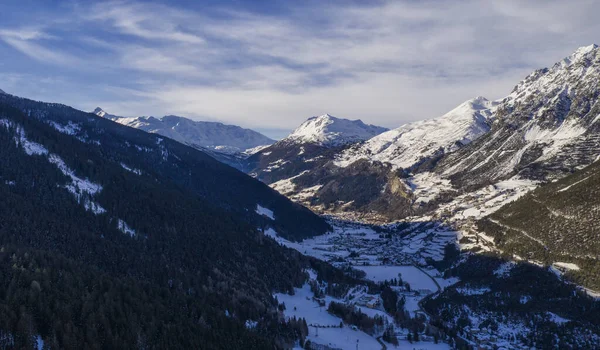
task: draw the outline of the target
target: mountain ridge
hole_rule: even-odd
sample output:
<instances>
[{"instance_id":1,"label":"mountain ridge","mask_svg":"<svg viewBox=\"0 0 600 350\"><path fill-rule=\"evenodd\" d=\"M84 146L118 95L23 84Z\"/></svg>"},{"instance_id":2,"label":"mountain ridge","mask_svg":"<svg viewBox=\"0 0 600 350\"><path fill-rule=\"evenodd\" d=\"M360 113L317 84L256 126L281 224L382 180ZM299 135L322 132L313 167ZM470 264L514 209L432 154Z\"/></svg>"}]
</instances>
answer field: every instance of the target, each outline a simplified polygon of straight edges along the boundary
<instances>
[{"instance_id":1,"label":"mountain ridge","mask_svg":"<svg viewBox=\"0 0 600 350\"><path fill-rule=\"evenodd\" d=\"M340 154L335 164L341 167L347 166L359 159L367 159L373 161L379 161L391 163L394 168L410 168L424 159L440 153L444 154L455 150L475 140L489 131L490 127L490 119L496 103L479 96L463 103L441 117L409 123L376 136L355 148L351 148Z\"/></svg>"},{"instance_id":2,"label":"mountain ridge","mask_svg":"<svg viewBox=\"0 0 600 350\"><path fill-rule=\"evenodd\" d=\"M594 44L577 50L571 55L548 68L536 70L516 85L512 92L498 104L490 132L472 144L450 155L440 162L435 171L451 177L456 184L479 186L486 181L495 181L513 176L518 173L527 178L546 181L563 176L573 171L578 167L587 165L594 161L600 152L595 144L600 138L600 126L596 123L600 110L600 90L598 86L600 79L600 49Z\"/></svg>"},{"instance_id":3,"label":"mountain ridge","mask_svg":"<svg viewBox=\"0 0 600 350\"><path fill-rule=\"evenodd\" d=\"M99 107L92 112L101 117L107 118L121 124L146 131L147 132L159 134L200 149L206 148L214 152L223 153L229 155L240 153L250 149L274 143L275 141L253 130L243 128L238 126L225 124L220 122L196 121L183 117L169 115L158 118L154 117L122 117L109 114Z\"/></svg>"}]
</instances>

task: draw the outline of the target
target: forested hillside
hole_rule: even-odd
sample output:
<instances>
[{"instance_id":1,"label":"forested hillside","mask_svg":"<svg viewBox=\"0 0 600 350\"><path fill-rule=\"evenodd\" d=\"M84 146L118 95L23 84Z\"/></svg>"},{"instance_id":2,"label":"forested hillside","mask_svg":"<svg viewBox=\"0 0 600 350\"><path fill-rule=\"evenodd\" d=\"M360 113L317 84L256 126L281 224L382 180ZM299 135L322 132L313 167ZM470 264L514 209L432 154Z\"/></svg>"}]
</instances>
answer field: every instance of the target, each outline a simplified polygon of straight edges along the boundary
<instances>
[{"instance_id":1,"label":"forested hillside","mask_svg":"<svg viewBox=\"0 0 600 350\"><path fill-rule=\"evenodd\" d=\"M186 192L195 195L211 206L223 209L257 226L272 226L281 236L294 240L323 233L330 228L325 221L305 208L290 201L267 186L195 149L159 135L155 135L123 126L90 113L85 113L63 105L37 102L5 94L0 96L0 102L17 108L33 119L37 119L48 125L62 129L63 134L68 134L68 142L77 146L88 145L86 152L95 154L117 165L122 161L132 168L148 169L146 174L162 184L167 182ZM257 204L274 212L274 220L267 219L256 212ZM102 184L107 174L102 171L98 171L94 174ZM77 158L78 148L65 150L68 156Z\"/></svg>"},{"instance_id":2,"label":"forested hillside","mask_svg":"<svg viewBox=\"0 0 600 350\"><path fill-rule=\"evenodd\" d=\"M495 213L479 222L480 229L494 238L496 244L503 250L531 260L536 260L548 265L557 263L556 267L565 271L567 276L579 283L596 290L600 290L600 242L598 238L600 234L600 163L597 162L559 181L544 185L515 202L511 203Z\"/></svg>"},{"instance_id":3,"label":"forested hillside","mask_svg":"<svg viewBox=\"0 0 600 350\"><path fill-rule=\"evenodd\" d=\"M467 256L446 272L447 276L458 277L460 282L425 300L422 304L425 310L433 316L432 323L465 341L457 341L457 347L466 349L469 342L486 343L494 339L493 344L510 343L514 348L561 349L595 349L600 339L600 319L598 315L600 308L600 301L595 300L573 286L562 282L556 275L546 269L526 262L515 263L490 255L472 254Z\"/></svg>"},{"instance_id":4,"label":"forested hillside","mask_svg":"<svg viewBox=\"0 0 600 350\"><path fill-rule=\"evenodd\" d=\"M298 336L294 323L281 323L271 292L291 290L307 279L303 269L311 267L324 274L342 277L328 266L281 247L258 231L256 226L271 227L291 237L322 232L329 226L308 210L293 204L264 185L192 148L60 105L39 103L10 96L0 98L0 226L0 342L3 348L29 348L40 341L54 348L250 348L263 349L290 343ZM260 207L273 209L273 215L261 215Z\"/></svg>"}]
</instances>

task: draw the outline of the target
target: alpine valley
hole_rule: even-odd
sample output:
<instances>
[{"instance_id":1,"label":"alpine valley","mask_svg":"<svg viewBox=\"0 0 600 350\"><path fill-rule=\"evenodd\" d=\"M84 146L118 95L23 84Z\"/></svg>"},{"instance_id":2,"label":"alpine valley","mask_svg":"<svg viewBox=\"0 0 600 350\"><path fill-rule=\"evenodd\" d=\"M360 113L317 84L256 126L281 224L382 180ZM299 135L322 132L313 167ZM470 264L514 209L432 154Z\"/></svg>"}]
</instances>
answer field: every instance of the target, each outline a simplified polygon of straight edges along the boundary
<instances>
[{"instance_id":1,"label":"alpine valley","mask_svg":"<svg viewBox=\"0 0 600 350\"><path fill-rule=\"evenodd\" d=\"M0 91L0 315L0 347L4 349L100 349L123 348L156 349L596 349L600 348L600 160L600 47L593 45L581 48L549 68L536 70L516 85L505 98L493 101L480 96L464 102L444 115L390 129L325 114L309 118L285 138L275 141L253 130L178 117L117 117L97 108L91 114L60 104L33 101Z\"/></svg>"}]
</instances>

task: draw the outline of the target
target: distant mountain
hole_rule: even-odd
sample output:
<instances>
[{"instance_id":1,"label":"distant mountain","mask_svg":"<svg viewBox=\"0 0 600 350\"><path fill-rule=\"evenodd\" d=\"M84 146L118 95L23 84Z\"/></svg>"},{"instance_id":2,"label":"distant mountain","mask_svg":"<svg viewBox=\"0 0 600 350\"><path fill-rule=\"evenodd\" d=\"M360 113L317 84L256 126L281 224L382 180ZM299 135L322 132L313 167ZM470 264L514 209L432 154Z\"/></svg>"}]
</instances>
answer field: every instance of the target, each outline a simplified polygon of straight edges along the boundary
<instances>
[{"instance_id":1,"label":"distant mountain","mask_svg":"<svg viewBox=\"0 0 600 350\"><path fill-rule=\"evenodd\" d=\"M481 96L465 102L446 114L438 118L407 124L374 137L364 143L348 149L341 153L336 160L336 165L343 167L347 166L360 159L390 163L396 168L403 168L408 169L432 157L440 157L446 153L454 151L487 133L490 129L490 118L497 103L489 101Z\"/></svg>"},{"instance_id":2,"label":"distant mountain","mask_svg":"<svg viewBox=\"0 0 600 350\"><path fill-rule=\"evenodd\" d=\"M99 107L92 112L97 115L131 127L143 130L147 132L159 134L199 149L208 149L214 152L231 155L241 153L257 147L269 145L275 142L275 141L255 131L237 126L224 124L217 122L195 121L183 117L173 116L165 116L160 118L150 117L120 117L107 113Z\"/></svg>"},{"instance_id":3,"label":"distant mountain","mask_svg":"<svg viewBox=\"0 0 600 350\"><path fill-rule=\"evenodd\" d=\"M319 168L332 159L340 151L345 148L386 131L386 128L365 124L361 121L338 118L326 114L318 117L312 117L305 121L288 136L270 146L263 149L248 157L242 169L255 177L268 184L295 176L305 171Z\"/></svg>"},{"instance_id":4,"label":"distant mountain","mask_svg":"<svg viewBox=\"0 0 600 350\"><path fill-rule=\"evenodd\" d=\"M388 130L387 128L364 124L361 120L351 120L334 117L328 114L312 117L303 123L282 141L285 142L308 143L312 143L327 147L338 146L365 140Z\"/></svg>"},{"instance_id":5,"label":"distant mountain","mask_svg":"<svg viewBox=\"0 0 600 350\"><path fill-rule=\"evenodd\" d=\"M334 271L330 266L280 246L263 233L267 230L293 240L324 233L331 228L325 221L305 208L293 203L267 186L193 148L170 139L130 128L60 104L37 102L5 94L0 97L0 267L0 283L3 299L0 315L0 343L7 348L66 348L202 348L213 349L246 348L292 348L298 337L297 324L283 320L278 314L273 291L289 292L307 279L306 269L317 269L321 275Z\"/></svg>"},{"instance_id":6,"label":"distant mountain","mask_svg":"<svg viewBox=\"0 0 600 350\"><path fill-rule=\"evenodd\" d=\"M0 94L7 94L2 90L0 89Z\"/></svg>"}]
</instances>

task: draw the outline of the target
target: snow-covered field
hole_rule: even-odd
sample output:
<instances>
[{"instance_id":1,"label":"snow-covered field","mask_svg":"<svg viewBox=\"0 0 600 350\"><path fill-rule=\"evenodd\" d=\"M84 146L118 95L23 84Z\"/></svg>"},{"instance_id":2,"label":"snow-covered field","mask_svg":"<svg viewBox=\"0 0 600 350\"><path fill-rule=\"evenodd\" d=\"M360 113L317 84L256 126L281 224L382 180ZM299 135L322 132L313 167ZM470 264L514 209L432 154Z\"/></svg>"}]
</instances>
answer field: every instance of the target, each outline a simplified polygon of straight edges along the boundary
<instances>
[{"instance_id":1,"label":"snow-covered field","mask_svg":"<svg viewBox=\"0 0 600 350\"><path fill-rule=\"evenodd\" d=\"M418 289L429 290L433 292L438 290L436 285L428 275L414 266L355 266L355 268L366 272L368 279L378 282L398 278L400 273L402 280L409 283L412 289Z\"/></svg>"},{"instance_id":2,"label":"snow-covered field","mask_svg":"<svg viewBox=\"0 0 600 350\"><path fill-rule=\"evenodd\" d=\"M305 318L308 325L329 326L339 326L341 319L332 315L327 312L327 307L320 307L318 303L312 300L313 295L308 284L306 284L301 288L294 288L295 294L291 295L280 293L274 294L279 303L284 303L286 307L285 316L288 317Z\"/></svg>"},{"instance_id":3,"label":"snow-covered field","mask_svg":"<svg viewBox=\"0 0 600 350\"><path fill-rule=\"evenodd\" d=\"M313 295L307 283L301 288L295 288L295 294L291 295L279 293L274 295L280 303L284 303L286 307L283 314L288 318L305 318L309 328L309 334L307 338L312 342L342 349L354 350L358 341L359 349L381 349L381 346L375 338L359 330L354 330L346 325L340 328L341 319L328 313L327 306L332 300L338 300L328 297L326 306L320 307L317 302L312 300Z\"/></svg>"}]
</instances>

